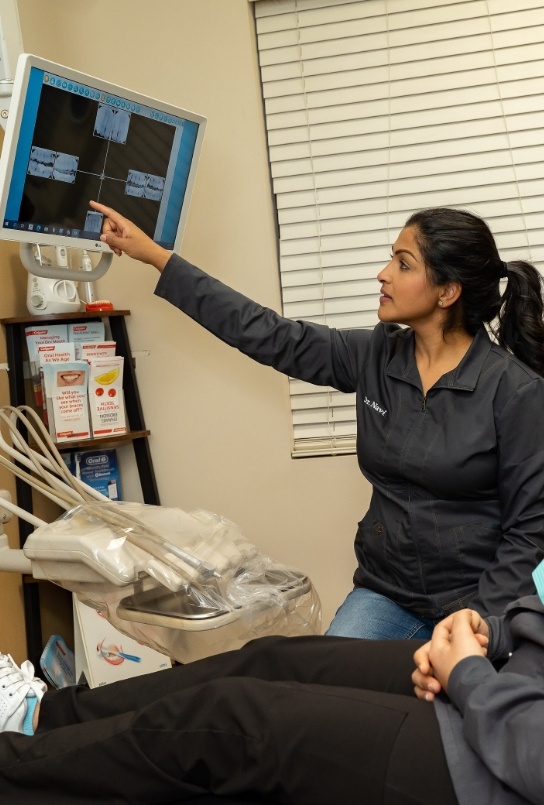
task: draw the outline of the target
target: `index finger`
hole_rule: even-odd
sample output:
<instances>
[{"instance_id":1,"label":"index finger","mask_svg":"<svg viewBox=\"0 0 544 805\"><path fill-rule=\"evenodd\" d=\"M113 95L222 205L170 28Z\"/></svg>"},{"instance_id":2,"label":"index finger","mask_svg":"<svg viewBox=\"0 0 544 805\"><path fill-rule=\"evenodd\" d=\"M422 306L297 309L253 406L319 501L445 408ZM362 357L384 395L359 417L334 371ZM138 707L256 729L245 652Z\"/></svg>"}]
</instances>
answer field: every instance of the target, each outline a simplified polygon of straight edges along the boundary
<instances>
[{"instance_id":1,"label":"index finger","mask_svg":"<svg viewBox=\"0 0 544 805\"><path fill-rule=\"evenodd\" d=\"M113 221L114 223L119 224L123 223L125 219L116 211L112 208L108 207L93 200L90 200L90 205L96 210L102 213Z\"/></svg>"}]
</instances>

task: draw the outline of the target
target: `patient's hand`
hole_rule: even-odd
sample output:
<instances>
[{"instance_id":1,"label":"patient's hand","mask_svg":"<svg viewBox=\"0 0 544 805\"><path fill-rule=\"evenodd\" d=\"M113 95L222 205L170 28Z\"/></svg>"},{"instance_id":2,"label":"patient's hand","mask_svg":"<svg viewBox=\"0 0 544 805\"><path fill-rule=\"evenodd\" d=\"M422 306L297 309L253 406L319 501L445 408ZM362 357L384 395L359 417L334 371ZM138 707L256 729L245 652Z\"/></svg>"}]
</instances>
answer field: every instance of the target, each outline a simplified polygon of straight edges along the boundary
<instances>
[{"instance_id":1,"label":"patient's hand","mask_svg":"<svg viewBox=\"0 0 544 805\"><path fill-rule=\"evenodd\" d=\"M488 642L488 626L481 616L473 610L465 609L450 615L435 627L431 640L414 653L415 670L412 675L416 696L431 702L439 692L446 689L450 673L460 660L472 655L485 656Z\"/></svg>"},{"instance_id":2,"label":"patient's hand","mask_svg":"<svg viewBox=\"0 0 544 805\"><path fill-rule=\"evenodd\" d=\"M434 677L429 657L431 642L430 640L414 653L414 661L416 668L412 674L412 681L414 685L414 690L417 697L428 701L432 701L437 693L439 693L441 689L440 683Z\"/></svg>"}]
</instances>

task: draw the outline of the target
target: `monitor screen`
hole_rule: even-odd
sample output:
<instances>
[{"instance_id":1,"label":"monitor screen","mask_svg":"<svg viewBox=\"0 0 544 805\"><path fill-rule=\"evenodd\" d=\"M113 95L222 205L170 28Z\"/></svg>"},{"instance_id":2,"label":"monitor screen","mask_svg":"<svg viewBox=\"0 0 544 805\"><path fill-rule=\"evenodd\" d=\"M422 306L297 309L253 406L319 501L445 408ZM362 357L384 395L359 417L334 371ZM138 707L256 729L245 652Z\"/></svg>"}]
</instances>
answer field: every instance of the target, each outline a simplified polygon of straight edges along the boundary
<instances>
[{"instance_id":1,"label":"monitor screen","mask_svg":"<svg viewBox=\"0 0 544 805\"><path fill-rule=\"evenodd\" d=\"M29 54L19 56L3 146L0 158L0 238L46 245L64 245L100 251L109 249L99 239L103 217L89 207L89 200L95 200L113 208L131 220L158 243L169 250L179 250L206 121L202 116Z\"/></svg>"}]
</instances>

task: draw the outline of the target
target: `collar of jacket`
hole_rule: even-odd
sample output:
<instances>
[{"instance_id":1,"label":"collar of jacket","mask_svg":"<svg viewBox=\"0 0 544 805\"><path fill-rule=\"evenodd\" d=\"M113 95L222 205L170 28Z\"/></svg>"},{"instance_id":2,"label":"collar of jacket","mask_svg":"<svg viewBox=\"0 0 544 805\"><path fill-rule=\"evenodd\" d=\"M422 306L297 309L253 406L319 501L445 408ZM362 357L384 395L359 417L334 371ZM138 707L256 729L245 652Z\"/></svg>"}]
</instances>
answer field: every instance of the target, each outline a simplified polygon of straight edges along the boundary
<instances>
[{"instance_id":1,"label":"collar of jacket","mask_svg":"<svg viewBox=\"0 0 544 805\"><path fill-rule=\"evenodd\" d=\"M475 336L467 352L457 367L444 375L434 386L434 388L450 388L473 391L488 355L492 347L492 342L484 326L482 326ZM392 330L388 336L397 341L386 371L387 376L402 380L421 388L421 383L415 359L414 344L414 332L409 328Z\"/></svg>"}]
</instances>

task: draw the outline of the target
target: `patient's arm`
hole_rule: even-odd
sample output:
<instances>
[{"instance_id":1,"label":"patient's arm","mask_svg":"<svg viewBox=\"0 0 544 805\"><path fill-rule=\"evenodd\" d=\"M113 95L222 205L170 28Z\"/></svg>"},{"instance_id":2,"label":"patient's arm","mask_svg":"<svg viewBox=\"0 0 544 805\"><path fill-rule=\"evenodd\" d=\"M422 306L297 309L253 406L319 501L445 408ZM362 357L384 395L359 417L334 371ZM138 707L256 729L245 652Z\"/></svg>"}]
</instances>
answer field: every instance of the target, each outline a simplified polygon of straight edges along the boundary
<instances>
[{"instance_id":1,"label":"patient's arm","mask_svg":"<svg viewBox=\"0 0 544 805\"><path fill-rule=\"evenodd\" d=\"M522 795L530 802L539 805L544 802L544 765L542 761L542 747L544 743L544 689L541 680L508 671L508 664L498 673L487 659L473 656L461 661L450 674L448 688L449 698L463 715L463 731L468 743L493 775Z\"/></svg>"}]
</instances>

